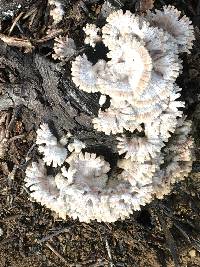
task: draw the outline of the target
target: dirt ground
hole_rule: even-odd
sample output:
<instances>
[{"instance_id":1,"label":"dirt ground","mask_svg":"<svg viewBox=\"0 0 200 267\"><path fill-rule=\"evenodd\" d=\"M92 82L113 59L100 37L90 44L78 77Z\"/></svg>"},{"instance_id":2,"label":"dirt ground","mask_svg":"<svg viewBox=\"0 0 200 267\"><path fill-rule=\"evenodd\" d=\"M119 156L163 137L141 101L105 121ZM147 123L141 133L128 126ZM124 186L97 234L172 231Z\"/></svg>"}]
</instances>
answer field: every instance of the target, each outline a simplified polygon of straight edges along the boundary
<instances>
[{"instance_id":1,"label":"dirt ground","mask_svg":"<svg viewBox=\"0 0 200 267\"><path fill-rule=\"evenodd\" d=\"M191 54L183 56L183 72L178 79L177 84L183 88L182 98L186 103L185 113L193 122L193 135L195 139L196 146L195 150L196 160L193 165L193 172L186 180L176 185L171 194L161 201L156 200L138 212L134 212L130 219L113 223L101 223L93 222L88 224L73 220L69 218L65 221L58 219L54 213L38 204L30 201L28 191L24 186L24 180L26 165L25 158L34 155L34 143L36 135L35 130L40 122L37 112L30 113L23 103L17 107L8 106L7 113L8 131L10 142L6 156L0 163L0 267L52 267L56 266L77 267L113 266L120 267L200 267L200 173L200 151L200 102L200 0L182 0L173 1L161 0L144 0L120 1L112 0L114 6L140 13L153 6L159 8L166 4L173 4L191 19L195 28L196 40ZM52 55L52 37L45 33L52 23L46 1L8 1L0 0L0 30L2 34L16 38L32 39L34 48L28 49L26 45L19 45L12 53L20 51L27 57L38 55L53 62ZM62 0L66 8L66 13L64 19L57 27L55 36L60 34L60 30L74 39L79 46L83 45L83 38L82 27L88 22L94 22L100 18L103 1L99 0L78 1ZM13 73L8 69L3 68L3 63L0 59L0 90L9 84L10 79L17 79L18 73ZM14 10L14 15L11 17L4 14L10 10Z\"/></svg>"}]
</instances>

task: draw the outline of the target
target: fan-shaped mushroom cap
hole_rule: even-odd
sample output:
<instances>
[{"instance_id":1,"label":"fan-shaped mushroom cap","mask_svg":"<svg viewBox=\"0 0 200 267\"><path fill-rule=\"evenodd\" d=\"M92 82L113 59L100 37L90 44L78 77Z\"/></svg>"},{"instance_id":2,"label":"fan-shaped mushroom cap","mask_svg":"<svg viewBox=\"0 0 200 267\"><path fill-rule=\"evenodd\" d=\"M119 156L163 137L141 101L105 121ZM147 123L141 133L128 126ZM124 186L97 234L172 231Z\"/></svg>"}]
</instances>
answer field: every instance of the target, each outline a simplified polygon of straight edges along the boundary
<instances>
[{"instance_id":1,"label":"fan-shaped mushroom cap","mask_svg":"<svg viewBox=\"0 0 200 267\"><path fill-rule=\"evenodd\" d=\"M52 55L53 59L66 60L73 56L75 54L76 50L76 46L73 39L72 39L67 36L61 37L63 36L60 36L55 38L55 41L53 49L54 49L54 53Z\"/></svg>"},{"instance_id":2,"label":"fan-shaped mushroom cap","mask_svg":"<svg viewBox=\"0 0 200 267\"><path fill-rule=\"evenodd\" d=\"M87 92L90 93L98 92L99 91L99 87L97 85L97 79L99 72L103 70L106 64L104 60L101 60L93 66L91 62L87 59L86 55L85 54L82 56L78 56L75 61L72 62L72 69L71 67L72 75L72 79L75 84L82 90Z\"/></svg>"},{"instance_id":3,"label":"fan-shaped mushroom cap","mask_svg":"<svg viewBox=\"0 0 200 267\"><path fill-rule=\"evenodd\" d=\"M72 64L72 74L74 83L79 86L81 90L88 92L95 92L99 91L103 94L108 94L112 97L123 97L125 98L134 96L140 94L148 84L151 76L151 72L152 66L151 59L147 51L144 46L134 39L127 43L122 40L120 44L114 48L116 49L111 51L106 55L112 59L106 63L103 59L99 61L94 65L88 61L85 55L77 57L75 61Z\"/></svg>"},{"instance_id":4,"label":"fan-shaped mushroom cap","mask_svg":"<svg viewBox=\"0 0 200 267\"><path fill-rule=\"evenodd\" d=\"M118 161L118 167L124 170L122 172L119 176L121 179L129 181L132 186L140 188L142 186L152 184L152 178L155 172L157 165L150 162L147 162L142 164L139 162L133 161L129 158L130 159L123 159Z\"/></svg>"},{"instance_id":5,"label":"fan-shaped mushroom cap","mask_svg":"<svg viewBox=\"0 0 200 267\"><path fill-rule=\"evenodd\" d=\"M24 182L25 180L26 187L30 188L31 192L31 196L43 205L46 205L49 209L49 205L53 204L55 198L58 197L59 193L58 189L56 187L55 181L53 176L47 176L47 173L46 168L43 161L41 159L38 163L36 162L32 162L32 164L27 167L26 172L26 176Z\"/></svg>"},{"instance_id":6,"label":"fan-shaped mushroom cap","mask_svg":"<svg viewBox=\"0 0 200 267\"><path fill-rule=\"evenodd\" d=\"M53 135L49 129L48 124L44 123L42 124L41 124L39 129L37 131L37 135L36 144L41 145L41 144L50 145L56 145L57 143L57 138Z\"/></svg>"},{"instance_id":7,"label":"fan-shaped mushroom cap","mask_svg":"<svg viewBox=\"0 0 200 267\"><path fill-rule=\"evenodd\" d=\"M101 37L98 34L98 33L100 30L101 29L97 27L93 24L86 24L86 25L83 29L86 35L85 42L86 44L90 44L93 47L95 47L96 43L100 41L101 41Z\"/></svg>"},{"instance_id":8,"label":"fan-shaped mushroom cap","mask_svg":"<svg viewBox=\"0 0 200 267\"><path fill-rule=\"evenodd\" d=\"M182 68L181 61L178 57L179 49L177 42L171 36L167 29L161 25L150 24L145 20L149 19L150 15L143 19L132 14L128 10L124 15L122 9L109 15L106 25L102 29L102 40L109 50L107 54L109 61L100 60L94 65L88 61L85 55L77 57L72 66L72 74L74 82L82 90L89 92L96 92L98 91L111 97L111 106L105 111L99 111L98 118L93 119L94 128L107 134L114 133L112 134L122 133L124 129L133 131L143 123L147 125L154 121L168 119L169 123L168 128L162 138L167 139L169 135L168 132L175 129L175 116L181 116L182 112L176 108L184 106L180 101L175 101L179 96L177 87L174 83ZM177 24L182 20L178 18L180 14L171 6L164 7L164 11L151 15L152 21L155 19L158 13L164 16L176 16ZM168 127L164 126L162 131ZM176 114L173 117L172 113Z\"/></svg>"},{"instance_id":9,"label":"fan-shaped mushroom cap","mask_svg":"<svg viewBox=\"0 0 200 267\"><path fill-rule=\"evenodd\" d=\"M106 190L106 185L108 177L106 173L109 171L109 164L104 161L102 157L96 157L96 155L87 153L83 154L72 153L70 157L66 160L70 165L68 170L62 168L63 174L59 173L55 177L47 176L43 161L36 163L35 162L27 168L25 181L27 187L31 187L32 192L31 196L37 201L58 213L64 220L67 214L76 220L77 216L81 221L89 222L91 220L106 221L111 222L115 221L119 218L125 219L131 213L133 208L138 210L142 204L143 205L150 201L152 188L150 185L140 190L131 189L127 184L122 182L114 187Z\"/></svg>"},{"instance_id":10,"label":"fan-shaped mushroom cap","mask_svg":"<svg viewBox=\"0 0 200 267\"><path fill-rule=\"evenodd\" d=\"M154 136L154 138L132 137L134 138L129 139L124 136L123 137L119 137L117 138L119 142L117 146L119 155L126 153L124 157L126 158L124 159L131 159L131 161L136 161L142 163L156 157L158 153L164 145L164 144L161 139L158 138L158 136Z\"/></svg>"},{"instance_id":11,"label":"fan-shaped mushroom cap","mask_svg":"<svg viewBox=\"0 0 200 267\"><path fill-rule=\"evenodd\" d=\"M146 32L148 27L149 27L149 23L145 21L141 21L140 18L134 15L129 11L125 11L124 15L122 10L117 10L119 11L114 12L108 16L106 20L107 24L102 28L102 38L104 43L108 48L112 50L116 45L121 37L123 38L130 37L136 37L140 40L143 40L144 36L144 32Z\"/></svg>"},{"instance_id":12,"label":"fan-shaped mushroom cap","mask_svg":"<svg viewBox=\"0 0 200 267\"><path fill-rule=\"evenodd\" d=\"M115 134L119 133L123 133L123 129L130 130L128 131L133 131L137 128L141 132L141 128L140 123L137 122L133 108L127 103L126 104L124 101L120 103L122 104L121 108L117 108L111 105L111 107L105 111L100 110L97 117L93 119L94 128L98 131L102 131L106 134L109 135L110 133Z\"/></svg>"},{"instance_id":13,"label":"fan-shaped mushroom cap","mask_svg":"<svg viewBox=\"0 0 200 267\"><path fill-rule=\"evenodd\" d=\"M169 33L172 37L173 42L177 43L180 52L185 52L190 53L190 49L192 48L192 44L195 38L194 35L194 29L188 17L184 16L183 15L180 19L181 13L181 12L177 10L174 6L164 6L163 11L157 10L153 13L149 11L146 18L150 23L150 24L158 27L161 28Z\"/></svg>"},{"instance_id":14,"label":"fan-shaped mushroom cap","mask_svg":"<svg viewBox=\"0 0 200 267\"><path fill-rule=\"evenodd\" d=\"M179 119L177 128L172 138L167 146L164 150L166 168L160 170L154 175L153 180L153 185L155 189L155 193L156 197L160 199L164 197L164 195L169 194L172 188L173 184L182 180L186 178L192 169L192 163L195 158L193 153L194 141L189 135L191 128L191 121L184 121L181 119Z\"/></svg>"},{"instance_id":15,"label":"fan-shaped mushroom cap","mask_svg":"<svg viewBox=\"0 0 200 267\"><path fill-rule=\"evenodd\" d=\"M41 146L38 147L39 152L43 154L44 155L43 159L45 163L49 166L50 166L52 162L52 166L54 167L61 166L63 164L68 153L67 151L62 145L58 144L57 145Z\"/></svg>"},{"instance_id":16,"label":"fan-shaped mushroom cap","mask_svg":"<svg viewBox=\"0 0 200 267\"><path fill-rule=\"evenodd\" d=\"M70 152L74 152L73 151L77 153L80 153L82 149L86 147L85 143L84 143L77 139L74 139L73 143L71 143L68 145L68 149Z\"/></svg>"},{"instance_id":17,"label":"fan-shaped mushroom cap","mask_svg":"<svg viewBox=\"0 0 200 267\"><path fill-rule=\"evenodd\" d=\"M105 72L99 74L97 81L99 87L99 91L104 94L108 94L112 97L122 97L126 99L129 97L136 96L140 94L148 84L151 77L152 64L150 55L144 46L143 43L139 42L135 39L121 39L115 47L115 49L111 50L107 55L111 60L107 62Z\"/></svg>"},{"instance_id":18,"label":"fan-shaped mushroom cap","mask_svg":"<svg viewBox=\"0 0 200 267\"><path fill-rule=\"evenodd\" d=\"M84 155L82 152L78 154L76 153L72 153L66 160L66 162L70 164L70 170L74 170L75 171L73 179L74 184L82 185L89 188L93 187L94 188L101 188L105 187L106 182L108 178L109 177L105 174L110 170L110 165L102 158L104 157L97 157L96 154L92 153L92 154L86 152Z\"/></svg>"},{"instance_id":19,"label":"fan-shaped mushroom cap","mask_svg":"<svg viewBox=\"0 0 200 267\"><path fill-rule=\"evenodd\" d=\"M60 1L54 0L48 0L48 4L51 6L53 6L55 7L51 9L50 12L50 16L52 16L53 20L54 25L55 24L58 24L62 19L65 13L63 7L62 3Z\"/></svg>"},{"instance_id":20,"label":"fan-shaped mushroom cap","mask_svg":"<svg viewBox=\"0 0 200 267\"><path fill-rule=\"evenodd\" d=\"M45 124L41 124L39 129L37 131L37 135L36 144L40 145L39 146L38 148L39 152L43 154L44 156L43 160L47 165L51 165L51 163L53 163L53 167L61 166L63 164L66 157L68 153L67 154L67 149L63 147L59 142L58 144L57 138L53 135L49 129L48 125L44 123Z\"/></svg>"},{"instance_id":21,"label":"fan-shaped mushroom cap","mask_svg":"<svg viewBox=\"0 0 200 267\"><path fill-rule=\"evenodd\" d=\"M178 57L178 45L173 41L168 32L157 27L150 26L145 20L135 16L128 12L117 11L111 14L107 19L107 23L102 29L102 40L108 47L110 51L107 55L109 61L100 60L94 65L89 61L85 55L77 57L72 64L72 72L73 80L80 89L89 92L96 92L98 91L111 97L111 107L105 111L99 111L98 118L93 119L94 128L107 134L114 133L112 134L122 133L124 129L133 131L143 123L148 124L154 121L165 117L174 122L174 117L170 116L168 111L172 106L183 107L182 103L174 100L179 97L177 88L174 83L182 67L180 59ZM176 113L176 117L182 114L175 108L172 112ZM169 126L169 131L175 128Z\"/></svg>"}]
</instances>

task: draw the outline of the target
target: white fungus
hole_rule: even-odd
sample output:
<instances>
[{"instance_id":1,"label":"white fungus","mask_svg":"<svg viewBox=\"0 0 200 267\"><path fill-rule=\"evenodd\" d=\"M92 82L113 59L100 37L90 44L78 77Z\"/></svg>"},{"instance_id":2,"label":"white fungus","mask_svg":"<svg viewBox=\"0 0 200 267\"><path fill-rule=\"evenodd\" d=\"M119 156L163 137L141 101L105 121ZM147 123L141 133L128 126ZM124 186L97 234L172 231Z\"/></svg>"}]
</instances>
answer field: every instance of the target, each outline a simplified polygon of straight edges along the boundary
<instances>
[{"instance_id":1,"label":"white fungus","mask_svg":"<svg viewBox=\"0 0 200 267\"><path fill-rule=\"evenodd\" d=\"M181 12L177 10L174 6L164 6L163 11L157 10L155 10L155 13L148 11L147 18L151 25L161 28L168 32L172 41L176 43L180 52L185 52L190 53L194 39L193 27L189 18L185 16L185 15L181 17Z\"/></svg>"},{"instance_id":2,"label":"white fungus","mask_svg":"<svg viewBox=\"0 0 200 267\"><path fill-rule=\"evenodd\" d=\"M56 37L55 40L53 50L54 48L54 53L52 55L53 59L66 60L70 59L76 52L76 46L73 39L68 37L69 36L63 36L65 37L58 36L60 37Z\"/></svg>"},{"instance_id":3,"label":"white fungus","mask_svg":"<svg viewBox=\"0 0 200 267\"><path fill-rule=\"evenodd\" d=\"M86 44L90 44L93 47L95 47L96 43L100 41L101 41L101 37L98 34L98 33L100 29L93 24L87 24L83 29L86 35L85 42Z\"/></svg>"},{"instance_id":4,"label":"white fungus","mask_svg":"<svg viewBox=\"0 0 200 267\"><path fill-rule=\"evenodd\" d=\"M69 144L68 146L68 150L71 152L75 151L76 153L80 153L82 149L86 147L86 145L84 143L77 139L74 139L74 142Z\"/></svg>"},{"instance_id":5,"label":"white fungus","mask_svg":"<svg viewBox=\"0 0 200 267\"><path fill-rule=\"evenodd\" d=\"M51 165L51 163L53 167L61 166L64 162L67 155L67 149L63 147L63 146L61 143L57 142L57 139L50 131L47 124L42 124L40 128L37 130L37 135L36 144L40 145L39 146L38 148L39 152L43 154L44 155L43 160L47 165Z\"/></svg>"},{"instance_id":6,"label":"white fungus","mask_svg":"<svg viewBox=\"0 0 200 267\"><path fill-rule=\"evenodd\" d=\"M58 24L62 19L65 13L63 7L63 6L59 1L55 0L49 0L48 2L51 7L50 14L50 16L52 16L54 24Z\"/></svg>"},{"instance_id":7,"label":"white fungus","mask_svg":"<svg viewBox=\"0 0 200 267\"><path fill-rule=\"evenodd\" d=\"M44 154L43 160L33 164L27 168L25 181L34 191L31 195L35 200L44 204L65 220L67 214L75 219L87 222L93 220L111 222L128 217L134 210L138 210L144 205L151 202L155 198L162 198L172 190L172 185L188 176L192 168L193 154L193 140L190 136L191 122L184 120L181 108L184 108L184 103L179 100L181 88L177 86L175 82L182 69L182 63L178 56L180 52L189 52L194 38L193 28L188 18L184 16L180 19L180 12L168 5L163 11L149 12L146 17L135 16L128 11L124 12L120 10L112 13L107 17L106 24L101 29L93 25L86 25L85 29L86 37L86 42L95 48L96 42L103 42L108 49L107 60L99 59L95 65L88 60L86 55L78 56L72 63L72 79L78 88L88 93L101 92L99 103L101 107L106 101L106 95L110 96L110 106L105 110L99 110L98 117L93 119L94 130L101 131L108 135L112 134L116 136L119 158L115 166L111 167L108 161L102 156L87 152L87 145L79 140L69 141L67 148L52 135L47 125L43 124L37 132L37 142L40 152ZM48 176L45 165L50 165L53 161L53 167L62 166L56 176Z\"/></svg>"},{"instance_id":8,"label":"white fungus","mask_svg":"<svg viewBox=\"0 0 200 267\"><path fill-rule=\"evenodd\" d=\"M89 222L91 220L113 222L120 218L124 219L130 215L134 210L139 210L140 207L152 201L154 197L161 198L165 195L170 193L173 184L183 179L188 175L192 167L192 154L193 142L192 138L188 136L190 131L191 123L187 121L180 121L178 127L174 134L173 138L159 155L153 160L146 161L142 163L138 161L132 161L131 158L125 158L118 160L117 167L123 171L116 174L109 175L110 165L104 158L93 153L73 151L66 159L68 166L64 164L59 173L55 176L47 175L44 159L39 161L38 163L34 162L27 167L25 180L26 186L30 188L31 192L31 197L36 201L56 212L63 220L68 215L75 219L77 218L81 221ZM165 161L165 168L160 166Z\"/></svg>"}]
</instances>

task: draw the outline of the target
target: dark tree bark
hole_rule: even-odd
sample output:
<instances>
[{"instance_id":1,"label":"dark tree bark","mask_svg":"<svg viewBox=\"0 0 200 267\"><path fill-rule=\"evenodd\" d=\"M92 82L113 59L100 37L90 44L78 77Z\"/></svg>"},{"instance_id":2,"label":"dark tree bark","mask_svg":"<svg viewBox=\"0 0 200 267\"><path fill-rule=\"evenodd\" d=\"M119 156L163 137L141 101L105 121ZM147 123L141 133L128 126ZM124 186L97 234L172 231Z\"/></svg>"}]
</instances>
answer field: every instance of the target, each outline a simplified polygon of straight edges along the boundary
<instances>
[{"instance_id":1,"label":"dark tree bark","mask_svg":"<svg viewBox=\"0 0 200 267\"><path fill-rule=\"evenodd\" d=\"M59 138L67 131L72 132L75 137L87 143L87 147L94 147L98 150L103 150L106 146L111 152L116 152L115 139L111 136L106 136L102 133L93 131L92 118L97 116L99 106L98 101L99 95L85 93L77 88L75 86L67 76L65 69L58 64L51 62L43 56L36 54L25 54L18 49L10 47L1 42L0 45L0 88L1 92L0 103L0 110L12 108L21 107L21 115L25 124L26 129L29 130L34 127L38 127L41 122L48 122Z\"/></svg>"}]
</instances>

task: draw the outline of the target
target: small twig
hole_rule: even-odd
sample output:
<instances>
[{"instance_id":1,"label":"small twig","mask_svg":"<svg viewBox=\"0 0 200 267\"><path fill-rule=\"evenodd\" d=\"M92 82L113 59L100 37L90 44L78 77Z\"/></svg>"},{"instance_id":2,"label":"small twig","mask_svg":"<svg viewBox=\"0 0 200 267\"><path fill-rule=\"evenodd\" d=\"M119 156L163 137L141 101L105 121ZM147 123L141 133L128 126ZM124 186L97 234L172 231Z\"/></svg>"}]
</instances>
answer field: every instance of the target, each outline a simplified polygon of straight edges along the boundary
<instances>
[{"instance_id":1,"label":"small twig","mask_svg":"<svg viewBox=\"0 0 200 267\"><path fill-rule=\"evenodd\" d=\"M9 132L11 132L14 126L14 125L16 118L16 111L15 109L13 113L11 117L11 113L8 113L6 121L6 126L7 136L6 135L7 139L9 136Z\"/></svg>"},{"instance_id":2,"label":"small twig","mask_svg":"<svg viewBox=\"0 0 200 267\"><path fill-rule=\"evenodd\" d=\"M200 242L199 240L192 237L191 234L189 236L184 229L180 227L177 223L174 223L175 226L186 239L190 245L191 244L199 253L200 251Z\"/></svg>"},{"instance_id":3,"label":"small twig","mask_svg":"<svg viewBox=\"0 0 200 267\"><path fill-rule=\"evenodd\" d=\"M8 176L10 172L9 171L7 162L5 162L1 161L0 164L1 169L4 175L7 177L7 174Z\"/></svg>"},{"instance_id":4,"label":"small twig","mask_svg":"<svg viewBox=\"0 0 200 267\"><path fill-rule=\"evenodd\" d=\"M196 239L195 240L192 236L191 239L191 243L194 248L199 252L200 252L200 240Z\"/></svg>"},{"instance_id":5,"label":"small twig","mask_svg":"<svg viewBox=\"0 0 200 267\"><path fill-rule=\"evenodd\" d=\"M21 135L17 135L12 137L8 140L8 143L10 143L18 139L21 139L26 135L22 134Z\"/></svg>"},{"instance_id":6,"label":"small twig","mask_svg":"<svg viewBox=\"0 0 200 267\"><path fill-rule=\"evenodd\" d=\"M59 35L64 31L61 29L57 29L59 30L55 30L45 36L40 39L36 40L34 40L34 42L40 44L38 43L42 43L55 38L55 37Z\"/></svg>"},{"instance_id":7,"label":"small twig","mask_svg":"<svg viewBox=\"0 0 200 267\"><path fill-rule=\"evenodd\" d=\"M30 16L29 28L31 28L33 24L33 22L37 14L37 8L36 11L32 13L31 18Z\"/></svg>"},{"instance_id":8,"label":"small twig","mask_svg":"<svg viewBox=\"0 0 200 267\"><path fill-rule=\"evenodd\" d=\"M26 186L22 186L22 187L29 196L31 193L31 192Z\"/></svg>"},{"instance_id":9,"label":"small twig","mask_svg":"<svg viewBox=\"0 0 200 267\"><path fill-rule=\"evenodd\" d=\"M27 153L25 158L25 162L27 162L31 159L30 158L29 156L36 146L35 142L29 149ZM23 164L22 163L22 165L23 165Z\"/></svg>"},{"instance_id":10,"label":"small twig","mask_svg":"<svg viewBox=\"0 0 200 267\"><path fill-rule=\"evenodd\" d=\"M8 36L1 33L0 34L0 39L7 44L11 46L20 47L22 48L23 47L30 49L34 48L33 47L33 46L29 40L27 39L25 39L13 37Z\"/></svg>"},{"instance_id":11,"label":"small twig","mask_svg":"<svg viewBox=\"0 0 200 267\"><path fill-rule=\"evenodd\" d=\"M45 245L58 257L69 267L70 265L60 253L52 247L52 246L48 241Z\"/></svg>"},{"instance_id":12,"label":"small twig","mask_svg":"<svg viewBox=\"0 0 200 267\"><path fill-rule=\"evenodd\" d=\"M48 235L37 241L39 244L40 244L47 241L52 238L60 234L68 231L69 229L70 228L66 228L58 230L53 233Z\"/></svg>"},{"instance_id":13,"label":"small twig","mask_svg":"<svg viewBox=\"0 0 200 267\"><path fill-rule=\"evenodd\" d=\"M107 240L106 238L105 243L106 249L108 254L110 265L110 267L114 267L114 264L113 264L111 252L108 241Z\"/></svg>"},{"instance_id":14,"label":"small twig","mask_svg":"<svg viewBox=\"0 0 200 267\"><path fill-rule=\"evenodd\" d=\"M82 265L82 263L70 264L67 262L59 252L55 250L49 242L48 241L45 245L58 257L64 262L67 264L67 267L81 267ZM69 230L69 226L68 228L61 229L57 231L52 234L45 237L40 240L36 241L40 244L44 242L45 242L53 237L54 237L59 234L65 232ZM99 267L103 265L103 263L107 262L107 260L99 260L101 259L97 260L97 262L89 265L87 266L95 267Z\"/></svg>"},{"instance_id":15,"label":"small twig","mask_svg":"<svg viewBox=\"0 0 200 267\"><path fill-rule=\"evenodd\" d=\"M25 36L25 34L23 30L23 29L17 21L16 25L18 29L23 36Z\"/></svg>"},{"instance_id":16,"label":"small twig","mask_svg":"<svg viewBox=\"0 0 200 267\"><path fill-rule=\"evenodd\" d=\"M165 222L161 216L160 214L158 217L161 224L162 228L163 231L165 236L166 242L171 253L174 263L176 267L180 267L176 244L174 239L172 235Z\"/></svg>"},{"instance_id":17,"label":"small twig","mask_svg":"<svg viewBox=\"0 0 200 267\"><path fill-rule=\"evenodd\" d=\"M17 23L23 15L24 13L25 12L21 12L14 20L12 25L9 31L9 36L11 34L13 30Z\"/></svg>"},{"instance_id":18,"label":"small twig","mask_svg":"<svg viewBox=\"0 0 200 267\"><path fill-rule=\"evenodd\" d=\"M24 20L28 18L30 16L35 12L37 12L37 8L35 6L34 8L28 11L23 17Z\"/></svg>"}]
</instances>

